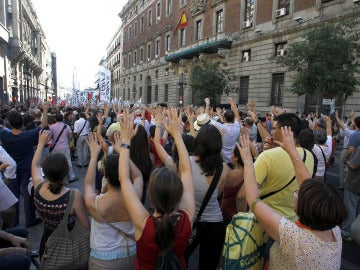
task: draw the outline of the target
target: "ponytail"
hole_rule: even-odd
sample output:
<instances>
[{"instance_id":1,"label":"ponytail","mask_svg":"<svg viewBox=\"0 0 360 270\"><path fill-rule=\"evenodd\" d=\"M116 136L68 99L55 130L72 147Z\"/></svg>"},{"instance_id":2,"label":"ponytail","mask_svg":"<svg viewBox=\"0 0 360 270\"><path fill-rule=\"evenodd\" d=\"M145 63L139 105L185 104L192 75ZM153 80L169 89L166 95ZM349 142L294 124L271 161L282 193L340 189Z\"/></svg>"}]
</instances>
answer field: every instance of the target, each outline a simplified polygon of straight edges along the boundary
<instances>
[{"instance_id":1,"label":"ponytail","mask_svg":"<svg viewBox=\"0 0 360 270\"><path fill-rule=\"evenodd\" d=\"M156 219L155 228L155 238L156 242L160 249L159 254L161 256L165 255L170 249L172 249L175 236L175 226L179 219L179 215L178 213L172 214L167 213L165 214L164 214L160 217Z\"/></svg>"},{"instance_id":2,"label":"ponytail","mask_svg":"<svg viewBox=\"0 0 360 270\"><path fill-rule=\"evenodd\" d=\"M56 183L49 181L48 182L48 189L49 189L51 193L56 194L58 194L61 190L63 186L64 185L60 182L54 182Z\"/></svg>"}]
</instances>

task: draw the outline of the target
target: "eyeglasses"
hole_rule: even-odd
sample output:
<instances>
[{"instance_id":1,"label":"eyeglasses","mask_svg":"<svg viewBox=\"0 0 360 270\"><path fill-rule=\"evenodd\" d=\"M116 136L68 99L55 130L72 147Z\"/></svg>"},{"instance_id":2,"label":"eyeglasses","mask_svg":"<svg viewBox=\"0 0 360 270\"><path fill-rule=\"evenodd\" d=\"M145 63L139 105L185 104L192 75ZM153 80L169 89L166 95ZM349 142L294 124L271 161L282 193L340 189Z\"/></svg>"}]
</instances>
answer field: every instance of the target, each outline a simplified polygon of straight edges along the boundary
<instances>
[{"instance_id":1,"label":"eyeglasses","mask_svg":"<svg viewBox=\"0 0 360 270\"><path fill-rule=\"evenodd\" d=\"M299 190L295 190L293 193L294 197L297 198L298 198L298 194Z\"/></svg>"}]
</instances>

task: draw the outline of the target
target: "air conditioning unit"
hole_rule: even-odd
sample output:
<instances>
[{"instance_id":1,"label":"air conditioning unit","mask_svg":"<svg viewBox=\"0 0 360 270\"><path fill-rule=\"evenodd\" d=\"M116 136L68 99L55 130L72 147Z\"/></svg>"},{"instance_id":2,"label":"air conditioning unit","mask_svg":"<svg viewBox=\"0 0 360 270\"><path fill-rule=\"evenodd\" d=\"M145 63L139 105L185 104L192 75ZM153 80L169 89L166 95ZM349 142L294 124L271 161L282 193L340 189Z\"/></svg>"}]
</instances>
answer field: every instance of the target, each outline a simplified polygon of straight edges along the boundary
<instances>
[{"instance_id":1,"label":"air conditioning unit","mask_svg":"<svg viewBox=\"0 0 360 270\"><path fill-rule=\"evenodd\" d=\"M168 76L169 75L169 71L165 71L165 76Z\"/></svg>"},{"instance_id":2,"label":"air conditioning unit","mask_svg":"<svg viewBox=\"0 0 360 270\"><path fill-rule=\"evenodd\" d=\"M143 61L141 59L140 64L143 64Z\"/></svg>"},{"instance_id":3,"label":"air conditioning unit","mask_svg":"<svg viewBox=\"0 0 360 270\"><path fill-rule=\"evenodd\" d=\"M242 24L243 28L247 28L252 26L252 21L248 20L246 22L245 20Z\"/></svg>"},{"instance_id":4,"label":"air conditioning unit","mask_svg":"<svg viewBox=\"0 0 360 270\"><path fill-rule=\"evenodd\" d=\"M155 59L158 59L159 57L159 55L155 55Z\"/></svg>"},{"instance_id":5,"label":"air conditioning unit","mask_svg":"<svg viewBox=\"0 0 360 270\"><path fill-rule=\"evenodd\" d=\"M160 21L161 19L161 17L159 16L157 16L157 21Z\"/></svg>"},{"instance_id":6,"label":"air conditioning unit","mask_svg":"<svg viewBox=\"0 0 360 270\"><path fill-rule=\"evenodd\" d=\"M280 8L282 9L277 9L276 12L276 17L280 17L286 15L286 8Z\"/></svg>"},{"instance_id":7,"label":"air conditioning unit","mask_svg":"<svg viewBox=\"0 0 360 270\"><path fill-rule=\"evenodd\" d=\"M284 56L285 54L285 50L283 47L282 49L278 49L276 52L276 55L279 56Z\"/></svg>"},{"instance_id":8,"label":"air conditioning unit","mask_svg":"<svg viewBox=\"0 0 360 270\"><path fill-rule=\"evenodd\" d=\"M9 14L12 14L12 5L8 5L7 8Z\"/></svg>"},{"instance_id":9,"label":"air conditioning unit","mask_svg":"<svg viewBox=\"0 0 360 270\"><path fill-rule=\"evenodd\" d=\"M147 58L147 62L150 62L150 58Z\"/></svg>"},{"instance_id":10,"label":"air conditioning unit","mask_svg":"<svg viewBox=\"0 0 360 270\"><path fill-rule=\"evenodd\" d=\"M243 56L243 62L247 62L251 59L249 59L250 57L248 52L245 52Z\"/></svg>"},{"instance_id":11,"label":"air conditioning unit","mask_svg":"<svg viewBox=\"0 0 360 270\"><path fill-rule=\"evenodd\" d=\"M165 55L168 55L169 52L167 51L165 51Z\"/></svg>"}]
</instances>

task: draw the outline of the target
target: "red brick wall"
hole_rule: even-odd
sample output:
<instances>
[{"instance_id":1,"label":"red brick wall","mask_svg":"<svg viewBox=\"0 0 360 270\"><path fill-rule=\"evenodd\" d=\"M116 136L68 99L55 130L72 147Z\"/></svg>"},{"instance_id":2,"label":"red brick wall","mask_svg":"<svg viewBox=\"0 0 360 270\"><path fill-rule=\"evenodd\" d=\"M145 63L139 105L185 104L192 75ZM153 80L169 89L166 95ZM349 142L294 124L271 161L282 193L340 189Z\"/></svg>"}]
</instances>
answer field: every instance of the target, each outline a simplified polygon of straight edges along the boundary
<instances>
[{"instance_id":1,"label":"red brick wall","mask_svg":"<svg viewBox=\"0 0 360 270\"><path fill-rule=\"evenodd\" d=\"M294 1L294 10L295 12L310 8L311 8L311 7L316 5L316 0L302 0L300 1Z\"/></svg>"},{"instance_id":2,"label":"red brick wall","mask_svg":"<svg viewBox=\"0 0 360 270\"><path fill-rule=\"evenodd\" d=\"M256 18L256 24L259 24L267 22L272 20L272 14L273 4L273 0L259 0L257 1Z\"/></svg>"}]
</instances>

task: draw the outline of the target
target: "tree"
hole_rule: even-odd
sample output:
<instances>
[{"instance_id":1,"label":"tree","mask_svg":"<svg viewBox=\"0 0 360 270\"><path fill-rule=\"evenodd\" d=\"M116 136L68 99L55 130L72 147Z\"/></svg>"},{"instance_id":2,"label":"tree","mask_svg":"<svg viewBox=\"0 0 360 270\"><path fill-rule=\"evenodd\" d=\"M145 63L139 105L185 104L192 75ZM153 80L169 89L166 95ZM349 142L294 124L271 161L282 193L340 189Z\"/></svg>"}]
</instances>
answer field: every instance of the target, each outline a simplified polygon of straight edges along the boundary
<instances>
[{"instance_id":1,"label":"tree","mask_svg":"<svg viewBox=\"0 0 360 270\"><path fill-rule=\"evenodd\" d=\"M303 34L304 41L298 42L290 45L286 55L281 57L277 57L277 62L287 66L289 71L296 71L292 86L292 92L298 95L309 94L316 99L316 107L317 111L320 104L320 98L326 95L330 97L338 97L346 99L356 91L356 86L360 82L356 75L359 71L359 65L358 58L360 54L359 37L354 28L358 23L352 19L345 19L337 23L326 23Z\"/></svg>"},{"instance_id":2,"label":"tree","mask_svg":"<svg viewBox=\"0 0 360 270\"><path fill-rule=\"evenodd\" d=\"M226 69L222 69L220 66L220 62L212 62L205 60L201 60L200 64L192 68L190 75L190 86L193 92L193 102L198 104L202 102L204 98L209 97L211 102L211 106L216 106L220 96L224 93L228 94L236 89L231 85L232 81L238 80L237 79L232 70Z\"/></svg>"}]
</instances>

